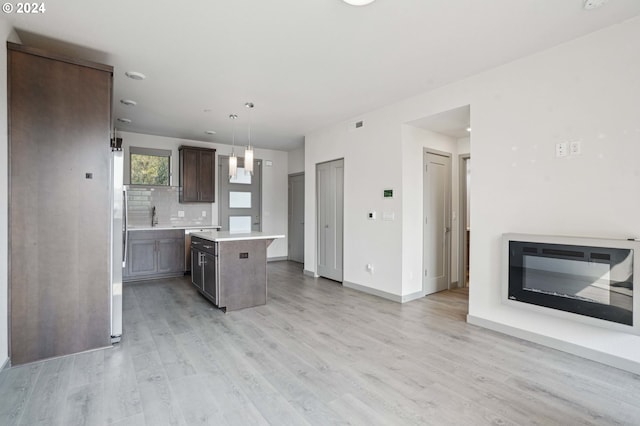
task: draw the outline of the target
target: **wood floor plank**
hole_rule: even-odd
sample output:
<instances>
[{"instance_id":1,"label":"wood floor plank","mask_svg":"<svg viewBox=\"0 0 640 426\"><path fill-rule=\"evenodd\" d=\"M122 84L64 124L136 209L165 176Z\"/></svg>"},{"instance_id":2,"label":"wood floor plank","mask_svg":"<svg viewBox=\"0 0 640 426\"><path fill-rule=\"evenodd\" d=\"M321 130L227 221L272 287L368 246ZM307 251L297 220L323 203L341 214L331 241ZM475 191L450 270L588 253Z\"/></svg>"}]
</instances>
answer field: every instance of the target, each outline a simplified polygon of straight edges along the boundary
<instances>
[{"instance_id":1,"label":"wood floor plank","mask_svg":"<svg viewBox=\"0 0 640 426\"><path fill-rule=\"evenodd\" d=\"M68 392L66 405L64 425L100 426L105 424L105 418L106 414L104 404L104 390L101 382L93 382L72 388Z\"/></svg>"},{"instance_id":2,"label":"wood floor plank","mask_svg":"<svg viewBox=\"0 0 640 426\"><path fill-rule=\"evenodd\" d=\"M184 418L177 401L172 392L167 375L157 352L150 352L133 357L133 361L136 372L136 377L141 398L144 416L147 425L163 425L180 426L185 425Z\"/></svg>"},{"instance_id":3,"label":"wood floor plank","mask_svg":"<svg viewBox=\"0 0 640 426\"><path fill-rule=\"evenodd\" d=\"M42 363L37 363L16 367L5 370L0 373L0 425L15 425L19 424L20 419L23 414L36 383L42 368Z\"/></svg>"},{"instance_id":4,"label":"wood floor plank","mask_svg":"<svg viewBox=\"0 0 640 426\"><path fill-rule=\"evenodd\" d=\"M63 424L65 412L59 408L66 406L66 396L68 392L74 360L74 356L65 356L42 363L42 368L19 424L27 426L36 425L48 425Z\"/></svg>"}]
</instances>

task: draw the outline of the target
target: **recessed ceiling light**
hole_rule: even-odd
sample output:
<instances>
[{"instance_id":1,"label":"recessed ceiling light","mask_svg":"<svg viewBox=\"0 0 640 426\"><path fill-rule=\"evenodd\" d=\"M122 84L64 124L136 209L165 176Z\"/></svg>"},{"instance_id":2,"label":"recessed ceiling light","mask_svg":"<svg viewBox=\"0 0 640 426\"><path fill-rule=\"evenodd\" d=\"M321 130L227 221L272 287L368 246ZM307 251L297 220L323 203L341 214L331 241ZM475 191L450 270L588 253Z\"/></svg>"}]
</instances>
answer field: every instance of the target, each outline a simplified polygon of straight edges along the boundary
<instances>
[{"instance_id":1,"label":"recessed ceiling light","mask_svg":"<svg viewBox=\"0 0 640 426\"><path fill-rule=\"evenodd\" d=\"M466 130L467 132L471 132L471 127L467 127Z\"/></svg>"},{"instance_id":2,"label":"recessed ceiling light","mask_svg":"<svg viewBox=\"0 0 640 426\"><path fill-rule=\"evenodd\" d=\"M117 118L117 122L118 120L119 122L128 124L132 122L132 120L125 118Z\"/></svg>"},{"instance_id":3,"label":"recessed ceiling light","mask_svg":"<svg viewBox=\"0 0 640 426\"><path fill-rule=\"evenodd\" d=\"M139 72L132 71L128 71L124 74L128 77L135 80L143 80L147 77L145 75Z\"/></svg>"},{"instance_id":4,"label":"recessed ceiling light","mask_svg":"<svg viewBox=\"0 0 640 426\"><path fill-rule=\"evenodd\" d=\"M137 102L132 100L126 99L121 99L120 102L125 105L128 106L136 106L137 104Z\"/></svg>"},{"instance_id":5,"label":"recessed ceiling light","mask_svg":"<svg viewBox=\"0 0 640 426\"><path fill-rule=\"evenodd\" d=\"M346 3L350 5L357 6L362 6L367 5L373 2L375 0L342 0Z\"/></svg>"},{"instance_id":6,"label":"recessed ceiling light","mask_svg":"<svg viewBox=\"0 0 640 426\"><path fill-rule=\"evenodd\" d=\"M212 109L207 108L203 110L203 112L208 113L212 111Z\"/></svg>"},{"instance_id":7,"label":"recessed ceiling light","mask_svg":"<svg viewBox=\"0 0 640 426\"><path fill-rule=\"evenodd\" d=\"M207 130L206 129L205 134L211 135L215 135L216 133L215 131L211 130Z\"/></svg>"}]
</instances>

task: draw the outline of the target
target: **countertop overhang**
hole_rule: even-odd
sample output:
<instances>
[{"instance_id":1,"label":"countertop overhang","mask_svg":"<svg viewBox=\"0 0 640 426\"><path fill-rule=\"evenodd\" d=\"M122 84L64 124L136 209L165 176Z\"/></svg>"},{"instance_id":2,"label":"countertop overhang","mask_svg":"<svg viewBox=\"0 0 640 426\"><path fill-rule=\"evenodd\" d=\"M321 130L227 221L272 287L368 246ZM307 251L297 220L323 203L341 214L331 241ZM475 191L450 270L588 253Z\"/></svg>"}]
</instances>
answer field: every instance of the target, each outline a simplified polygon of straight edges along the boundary
<instances>
[{"instance_id":1,"label":"countertop overhang","mask_svg":"<svg viewBox=\"0 0 640 426\"><path fill-rule=\"evenodd\" d=\"M242 232L216 231L207 231L192 233L192 237L196 237L215 242L250 240L270 240L282 238L285 238L285 235L254 231L241 233Z\"/></svg>"},{"instance_id":2,"label":"countertop overhang","mask_svg":"<svg viewBox=\"0 0 640 426\"><path fill-rule=\"evenodd\" d=\"M219 225L205 225L201 226L195 225L158 225L153 227L149 226L135 226L126 228L129 231L148 231L171 230L181 230L204 229L219 229L222 227Z\"/></svg>"}]
</instances>

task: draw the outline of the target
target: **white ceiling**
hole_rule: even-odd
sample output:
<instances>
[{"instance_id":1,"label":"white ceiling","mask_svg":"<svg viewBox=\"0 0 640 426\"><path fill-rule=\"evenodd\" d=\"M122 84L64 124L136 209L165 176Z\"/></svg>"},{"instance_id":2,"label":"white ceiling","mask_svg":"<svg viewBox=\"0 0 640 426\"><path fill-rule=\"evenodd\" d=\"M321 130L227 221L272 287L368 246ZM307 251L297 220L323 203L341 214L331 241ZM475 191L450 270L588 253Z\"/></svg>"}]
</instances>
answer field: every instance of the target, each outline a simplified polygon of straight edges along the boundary
<instances>
[{"instance_id":1,"label":"white ceiling","mask_svg":"<svg viewBox=\"0 0 640 426\"><path fill-rule=\"evenodd\" d=\"M583 0L378 0L367 7L351 7L339 0L194 0L190 1L60 0L45 3L47 11L39 15L4 14L0 19L8 20L17 29L23 43L114 65L115 116L134 120L130 125L117 124L121 130L230 144L230 113L237 113L244 138L247 121L246 100L256 103L251 117L253 142L257 147L289 150L302 145L305 134L324 126L352 118L382 106L471 75L558 44L640 14L640 0L612 0L599 9L584 11ZM145 81L134 81L123 76L125 71L138 71L148 75ZM124 98L138 101L137 107L126 107L118 102ZM213 137L204 134L208 128L217 132Z\"/></svg>"},{"instance_id":2,"label":"white ceiling","mask_svg":"<svg viewBox=\"0 0 640 426\"><path fill-rule=\"evenodd\" d=\"M457 139L469 137L470 133L466 130L470 127L470 105L465 106L446 111L406 123L412 126L428 130L446 135Z\"/></svg>"}]
</instances>

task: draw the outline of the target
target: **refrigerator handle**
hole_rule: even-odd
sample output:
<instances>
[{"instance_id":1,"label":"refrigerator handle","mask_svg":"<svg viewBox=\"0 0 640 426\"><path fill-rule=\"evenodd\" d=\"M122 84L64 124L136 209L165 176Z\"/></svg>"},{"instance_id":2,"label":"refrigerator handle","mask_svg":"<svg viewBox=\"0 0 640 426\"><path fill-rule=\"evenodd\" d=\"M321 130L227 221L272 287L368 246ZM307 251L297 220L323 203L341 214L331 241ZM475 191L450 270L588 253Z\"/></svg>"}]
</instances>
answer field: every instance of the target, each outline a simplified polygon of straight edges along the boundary
<instances>
[{"instance_id":1,"label":"refrigerator handle","mask_svg":"<svg viewBox=\"0 0 640 426\"><path fill-rule=\"evenodd\" d=\"M126 263L128 247L128 198L126 188L123 191L123 250L122 267L124 268L126 267Z\"/></svg>"}]
</instances>

